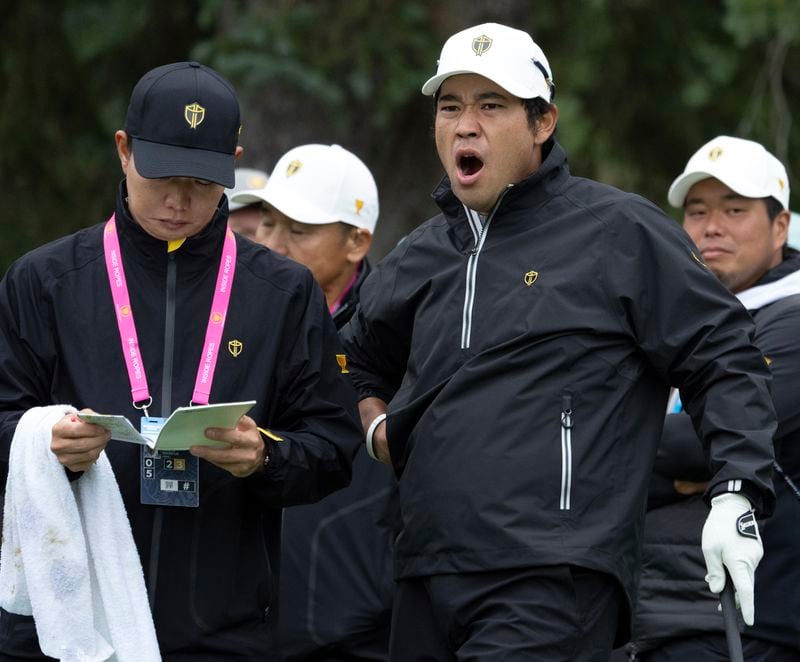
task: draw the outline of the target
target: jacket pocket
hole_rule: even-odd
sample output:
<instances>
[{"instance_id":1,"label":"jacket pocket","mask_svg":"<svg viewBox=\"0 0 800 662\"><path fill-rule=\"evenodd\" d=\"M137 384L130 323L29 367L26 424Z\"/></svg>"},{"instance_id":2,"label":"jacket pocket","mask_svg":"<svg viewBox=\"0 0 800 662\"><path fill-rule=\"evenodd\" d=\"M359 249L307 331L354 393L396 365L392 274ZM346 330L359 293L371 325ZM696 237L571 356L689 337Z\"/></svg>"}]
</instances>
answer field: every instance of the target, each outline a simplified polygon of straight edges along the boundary
<instances>
[{"instance_id":1,"label":"jacket pocket","mask_svg":"<svg viewBox=\"0 0 800 662\"><path fill-rule=\"evenodd\" d=\"M561 423L561 476L560 503L559 509L563 511L571 509L572 477L572 435L574 423L574 415L572 409L572 395L563 395L562 400Z\"/></svg>"}]
</instances>

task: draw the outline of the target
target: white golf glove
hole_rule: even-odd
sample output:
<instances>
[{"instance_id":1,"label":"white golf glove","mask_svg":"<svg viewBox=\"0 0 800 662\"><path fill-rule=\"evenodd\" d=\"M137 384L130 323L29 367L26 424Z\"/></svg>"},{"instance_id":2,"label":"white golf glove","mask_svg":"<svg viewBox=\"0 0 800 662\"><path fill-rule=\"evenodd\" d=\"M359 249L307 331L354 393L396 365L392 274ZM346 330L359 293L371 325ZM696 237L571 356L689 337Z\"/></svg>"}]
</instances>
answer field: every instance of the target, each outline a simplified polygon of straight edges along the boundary
<instances>
[{"instance_id":1,"label":"white golf glove","mask_svg":"<svg viewBox=\"0 0 800 662\"><path fill-rule=\"evenodd\" d=\"M738 596L744 622L748 625L754 625L754 572L763 554L763 547L752 507L748 499L740 494L726 493L714 497L711 502L711 508L702 532L702 548L708 573L705 578L712 592L718 594L722 592L726 582L723 564L727 568Z\"/></svg>"}]
</instances>

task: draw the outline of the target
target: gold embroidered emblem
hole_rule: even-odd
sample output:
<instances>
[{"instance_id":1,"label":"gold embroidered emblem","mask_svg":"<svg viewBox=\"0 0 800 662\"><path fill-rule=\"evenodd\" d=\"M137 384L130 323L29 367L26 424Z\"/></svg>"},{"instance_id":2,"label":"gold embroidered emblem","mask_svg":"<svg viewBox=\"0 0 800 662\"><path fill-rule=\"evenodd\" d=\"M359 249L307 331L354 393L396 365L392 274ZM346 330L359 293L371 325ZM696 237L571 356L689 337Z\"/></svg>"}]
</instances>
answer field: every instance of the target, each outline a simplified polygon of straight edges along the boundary
<instances>
[{"instance_id":1,"label":"gold embroidered emblem","mask_svg":"<svg viewBox=\"0 0 800 662\"><path fill-rule=\"evenodd\" d=\"M289 177L297 173L302 166L303 165L301 161L294 159L287 167L286 172L286 176Z\"/></svg>"},{"instance_id":2,"label":"gold embroidered emblem","mask_svg":"<svg viewBox=\"0 0 800 662\"><path fill-rule=\"evenodd\" d=\"M238 357L241 353L243 349L243 344L239 340L235 339L228 342L228 349L230 353L233 357Z\"/></svg>"},{"instance_id":3,"label":"gold embroidered emblem","mask_svg":"<svg viewBox=\"0 0 800 662\"><path fill-rule=\"evenodd\" d=\"M191 129L194 129L203 122L205 115L205 108L201 106L196 102L185 106L184 117Z\"/></svg>"},{"instance_id":4,"label":"gold embroidered emblem","mask_svg":"<svg viewBox=\"0 0 800 662\"><path fill-rule=\"evenodd\" d=\"M356 215L360 215L361 212L364 206L364 201L360 199L356 199L355 202Z\"/></svg>"},{"instance_id":5,"label":"gold embroidered emblem","mask_svg":"<svg viewBox=\"0 0 800 662\"><path fill-rule=\"evenodd\" d=\"M766 356L764 356L765 362L767 366L769 366L771 365L773 361L770 357Z\"/></svg>"},{"instance_id":6,"label":"gold embroidered emblem","mask_svg":"<svg viewBox=\"0 0 800 662\"><path fill-rule=\"evenodd\" d=\"M336 361L340 368L341 374L349 374L350 372L347 366L347 359L346 355L342 354L336 354Z\"/></svg>"},{"instance_id":7,"label":"gold embroidered emblem","mask_svg":"<svg viewBox=\"0 0 800 662\"><path fill-rule=\"evenodd\" d=\"M472 49L474 53L478 56L482 55L489 50L493 42L492 39L485 35L481 35L481 36L474 38L472 42Z\"/></svg>"},{"instance_id":8,"label":"gold embroidered emblem","mask_svg":"<svg viewBox=\"0 0 800 662\"><path fill-rule=\"evenodd\" d=\"M536 281L539 275L537 271L531 270L524 275L524 281L525 285L529 287L533 285Z\"/></svg>"},{"instance_id":9,"label":"gold embroidered emblem","mask_svg":"<svg viewBox=\"0 0 800 662\"><path fill-rule=\"evenodd\" d=\"M785 184L784 180L781 178L778 179L779 186L781 191L783 191Z\"/></svg>"},{"instance_id":10,"label":"gold embroidered emblem","mask_svg":"<svg viewBox=\"0 0 800 662\"><path fill-rule=\"evenodd\" d=\"M710 150L708 157L712 162L715 161L722 155L723 151L720 147L715 147Z\"/></svg>"}]
</instances>

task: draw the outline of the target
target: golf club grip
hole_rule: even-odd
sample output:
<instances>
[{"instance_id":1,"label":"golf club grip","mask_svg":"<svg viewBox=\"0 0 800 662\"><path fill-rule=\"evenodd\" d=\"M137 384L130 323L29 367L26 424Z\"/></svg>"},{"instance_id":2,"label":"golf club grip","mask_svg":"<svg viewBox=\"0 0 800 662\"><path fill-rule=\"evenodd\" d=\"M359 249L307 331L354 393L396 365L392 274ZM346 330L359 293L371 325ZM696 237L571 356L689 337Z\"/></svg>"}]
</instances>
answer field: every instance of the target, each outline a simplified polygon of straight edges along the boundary
<instances>
[{"instance_id":1,"label":"golf club grip","mask_svg":"<svg viewBox=\"0 0 800 662\"><path fill-rule=\"evenodd\" d=\"M733 583L727 569L725 569L726 579L725 586L720 596L721 605L727 643L731 662L743 662L743 655L741 639L738 625Z\"/></svg>"}]
</instances>

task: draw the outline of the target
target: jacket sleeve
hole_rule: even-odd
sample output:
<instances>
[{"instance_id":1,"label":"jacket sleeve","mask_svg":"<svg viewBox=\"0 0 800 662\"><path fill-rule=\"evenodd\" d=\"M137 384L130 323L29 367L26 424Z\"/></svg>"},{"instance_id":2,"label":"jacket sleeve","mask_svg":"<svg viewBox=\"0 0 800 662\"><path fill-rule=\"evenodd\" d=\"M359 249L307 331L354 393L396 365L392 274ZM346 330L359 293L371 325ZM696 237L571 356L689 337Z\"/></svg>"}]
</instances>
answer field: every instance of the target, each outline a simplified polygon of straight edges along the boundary
<instances>
[{"instance_id":1,"label":"jacket sleeve","mask_svg":"<svg viewBox=\"0 0 800 662\"><path fill-rule=\"evenodd\" d=\"M10 445L18 422L24 412L32 407L53 404L49 400L49 391L55 363L55 350L53 338L54 321L51 317L48 299L38 276L23 258L12 266L0 283L0 462L5 476L8 466Z\"/></svg>"},{"instance_id":2,"label":"jacket sleeve","mask_svg":"<svg viewBox=\"0 0 800 662\"><path fill-rule=\"evenodd\" d=\"M283 330L285 353L281 360L274 391L280 397L269 405L269 420L256 422L283 440L279 441L266 440L271 459L264 472L253 474L245 480L261 502L269 506L284 506L317 501L329 493L350 483L352 460L362 440L362 435L355 392L344 368L337 361L337 355L343 354L333 322L326 308L322 292L308 273L304 288L297 298L298 304L289 316Z\"/></svg>"},{"instance_id":3,"label":"jacket sleeve","mask_svg":"<svg viewBox=\"0 0 800 662\"><path fill-rule=\"evenodd\" d=\"M340 331L340 336L353 371L353 380L360 398L377 397L388 403L399 388L406 370L410 347L413 316L411 311L414 294L409 284L411 274L403 274L401 269L410 269L403 263L412 239L406 239L381 261L365 281L360 291L360 305L350 321ZM397 292L402 287L403 293Z\"/></svg>"},{"instance_id":4,"label":"jacket sleeve","mask_svg":"<svg viewBox=\"0 0 800 662\"><path fill-rule=\"evenodd\" d=\"M659 376L667 383L680 389L684 406L709 455L712 476L706 498L724 491L742 490L762 515L770 514L775 503L772 483L773 443L776 421L769 388L770 375L761 352L753 345L754 331L753 321L739 302L703 264L691 240L678 224L641 198L633 197L626 206L616 209L605 234L606 273L611 307L627 335L632 336Z\"/></svg>"},{"instance_id":5,"label":"jacket sleeve","mask_svg":"<svg viewBox=\"0 0 800 662\"><path fill-rule=\"evenodd\" d=\"M708 459L692 423L691 417L685 411L668 415L665 420L664 428L655 463L655 471L671 480L682 480L699 482L707 481L711 478Z\"/></svg>"}]
</instances>

